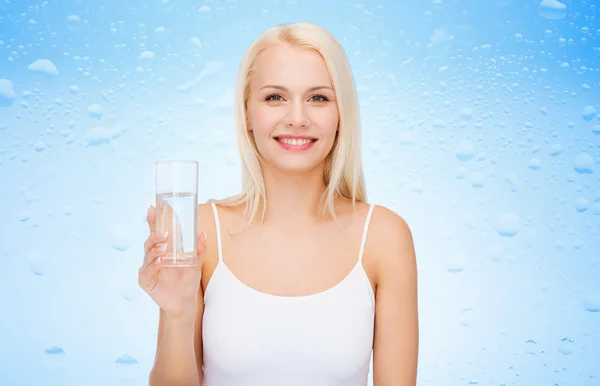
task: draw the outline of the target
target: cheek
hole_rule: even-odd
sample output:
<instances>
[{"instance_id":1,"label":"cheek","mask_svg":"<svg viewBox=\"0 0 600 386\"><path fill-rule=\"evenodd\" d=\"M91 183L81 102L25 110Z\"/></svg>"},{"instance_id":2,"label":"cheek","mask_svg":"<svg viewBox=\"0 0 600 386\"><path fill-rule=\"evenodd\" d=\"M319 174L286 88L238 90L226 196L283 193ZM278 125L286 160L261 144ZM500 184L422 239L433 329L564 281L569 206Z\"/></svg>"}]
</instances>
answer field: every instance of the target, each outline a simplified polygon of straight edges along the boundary
<instances>
[{"instance_id":1,"label":"cheek","mask_svg":"<svg viewBox=\"0 0 600 386\"><path fill-rule=\"evenodd\" d=\"M325 109L314 116L313 122L317 124L321 131L323 135L334 135L338 128L339 122L339 116L338 112L336 107L336 109Z\"/></svg>"},{"instance_id":2,"label":"cheek","mask_svg":"<svg viewBox=\"0 0 600 386\"><path fill-rule=\"evenodd\" d=\"M250 111L250 125L252 129L255 133L259 135L272 132L275 128L280 119L275 110L274 109L255 107Z\"/></svg>"}]
</instances>

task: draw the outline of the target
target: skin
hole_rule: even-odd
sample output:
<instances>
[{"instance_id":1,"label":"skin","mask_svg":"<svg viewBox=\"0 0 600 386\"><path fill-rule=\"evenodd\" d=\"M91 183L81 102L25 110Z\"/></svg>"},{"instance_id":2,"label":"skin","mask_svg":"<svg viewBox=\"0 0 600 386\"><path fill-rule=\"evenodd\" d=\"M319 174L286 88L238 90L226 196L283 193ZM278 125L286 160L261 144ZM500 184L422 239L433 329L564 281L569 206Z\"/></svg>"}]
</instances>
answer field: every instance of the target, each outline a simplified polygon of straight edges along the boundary
<instances>
[{"instance_id":1,"label":"skin","mask_svg":"<svg viewBox=\"0 0 600 386\"><path fill-rule=\"evenodd\" d=\"M235 228L243 219L243 207L231 208L219 207L225 265L243 282L256 290L281 296L296 296L312 294L332 287L348 275L356 262L365 219L369 208L368 204L358 203L354 210L348 200L340 198L336 203L338 217L347 234L343 233L332 219L321 217L318 213L318 198L325 188L322 176L325 158L332 148L338 130L339 114L328 72L322 57L315 51L283 45L266 49L257 59L257 73L251 84L251 91L247 105L248 124L265 164L265 184L269 199L267 215L263 225L253 224L241 235L229 235L226 230ZM376 296L375 333L373 345L373 386L416 386L419 335L417 301L417 273L415 252L411 231L404 219L385 207L375 206L363 257L363 265ZM207 233L195 319L193 324L196 371L201 383L203 294L207 287L218 261L215 225L210 204L201 204L198 213L199 228ZM306 135L319 139L312 148L303 152L292 152L284 149L272 138L283 134ZM161 311L158 338L160 344L165 323L177 324L179 319L169 316L167 321Z\"/></svg>"}]
</instances>

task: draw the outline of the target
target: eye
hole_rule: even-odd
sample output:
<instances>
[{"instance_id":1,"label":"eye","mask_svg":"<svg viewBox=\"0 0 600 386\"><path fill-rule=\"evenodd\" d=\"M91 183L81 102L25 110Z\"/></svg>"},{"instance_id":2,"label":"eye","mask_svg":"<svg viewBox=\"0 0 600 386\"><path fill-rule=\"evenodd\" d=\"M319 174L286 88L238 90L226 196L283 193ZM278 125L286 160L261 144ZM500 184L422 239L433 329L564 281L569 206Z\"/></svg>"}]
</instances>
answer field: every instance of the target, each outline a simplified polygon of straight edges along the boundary
<instances>
[{"instance_id":1,"label":"eye","mask_svg":"<svg viewBox=\"0 0 600 386\"><path fill-rule=\"evenodd\" d=\"M277 98L282 98L282 96L278 94L271 94L265 98L265 101L280 101L283 99L279 99Z\"/></svg>"},{"instance_id":2,"label":"eye","mask_svg":"<svg viewBox=\"0 0 600 386\"><path fill-rule=\"evenodd\" d=\"M313 101L320 102L325 102L329 100L326 96L322 95L316 95L311 98ZM315 99L316 97L316 101Z\"/></svg>"}]
</instances>

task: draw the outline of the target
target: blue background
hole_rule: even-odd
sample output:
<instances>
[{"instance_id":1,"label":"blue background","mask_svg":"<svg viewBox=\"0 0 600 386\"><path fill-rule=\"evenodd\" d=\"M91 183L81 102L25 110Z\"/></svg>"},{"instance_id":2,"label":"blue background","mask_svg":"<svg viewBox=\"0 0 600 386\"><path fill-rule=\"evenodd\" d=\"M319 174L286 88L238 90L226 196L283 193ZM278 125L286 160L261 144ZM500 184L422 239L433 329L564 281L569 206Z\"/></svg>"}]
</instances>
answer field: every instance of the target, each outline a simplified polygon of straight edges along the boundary
<instances>
[{"instance_id":1,"label":"blue background","mask_svg":"<svg viewBox=\"0 0 600 386\"><path fill-rule=\"evenodd\" d=\"M136 283L147 231L146 210L154 201L153 161L169 157L200 161L200 201L236 193L240 187L240 164L234 137L232 107L237 66L246 48L259 34L275 24L297 21L317 22L331 31L345 47L355 74L363 119L364 160L369 201L390 207L406 219L413 231L419 266L421 339L419 385L600 385L600 27L598 5L593 1L518 0L319 1L188 1L178 0L0 1L0 257L2 261L0 288L0 385L145 385L154 359L158 309Z\"/></svg>"}]
</instances>

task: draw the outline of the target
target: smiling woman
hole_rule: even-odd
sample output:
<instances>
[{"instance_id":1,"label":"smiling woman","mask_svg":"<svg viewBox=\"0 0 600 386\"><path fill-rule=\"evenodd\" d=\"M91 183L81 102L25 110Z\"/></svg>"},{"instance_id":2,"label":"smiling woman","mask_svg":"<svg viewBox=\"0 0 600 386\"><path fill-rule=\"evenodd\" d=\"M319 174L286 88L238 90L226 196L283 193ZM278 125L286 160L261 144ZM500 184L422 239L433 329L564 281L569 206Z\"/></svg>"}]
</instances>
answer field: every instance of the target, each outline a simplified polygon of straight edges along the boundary
<instances>
[{"instance_id":1,"label":"smiling woman","mask_svg":"<svg viewBox=\"0 0 600 386\"><path fill-rule=\"evenodd\" d=\"M247 104L247 129L252 132L255 143L266 168L272 173L292 171L308 171L321 164L330 152L337 137L339 117L335 94L330 78L328 68L317 50L284 44L265 49L256 59L254 76L250 83Z\"/></svg>"},{"instance_id":2,"label":"smiling woman","mask_svg":"<svg viewBox=\"0 0 600 386\"><path fill-rule=\"evenodd\" d=\"M367 203L361 158L359 109L352 73L342 46L324 28L307 22L273 27L251 44L240 65L235 104L235 126L242 163L242 192L236 196L198 205L199 237L201 272L195 285L186 285L161 271L166 269L150 262L161 254L155 250L156 235L152 232L146 247L148 263L139 271L142 285L160 306L156 360L150 377L150 385L259 386L281 385L342 386L367 386L372 357L374 386L412 386L416 384L418 345L417 279L415 251L410 229L404 219L383 206ZM195 277L191 268L180 277ZM152 209L147 217L152 231Z\"/></svg>"}]
</instances>

